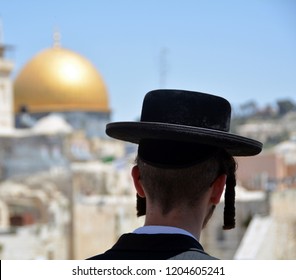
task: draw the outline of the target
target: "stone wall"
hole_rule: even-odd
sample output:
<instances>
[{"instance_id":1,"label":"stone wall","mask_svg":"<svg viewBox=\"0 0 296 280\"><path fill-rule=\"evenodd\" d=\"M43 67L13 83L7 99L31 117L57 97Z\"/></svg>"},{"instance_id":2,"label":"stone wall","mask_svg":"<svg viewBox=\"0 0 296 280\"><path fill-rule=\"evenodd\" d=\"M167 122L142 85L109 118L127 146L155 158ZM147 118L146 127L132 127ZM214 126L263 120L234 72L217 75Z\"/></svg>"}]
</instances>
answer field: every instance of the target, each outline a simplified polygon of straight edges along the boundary
<instances>
[{"instance_id":1,"label":"stone wall","mask_svg":"<svg viewBox=\"0 0 296 280\"><path fill-rule=\"evenodd\" d=\"M271 201L271 206L272 210L271 214L276 224L276 229L275 227L276 234L276 238L275 251L276 259L296 259L296 196L296 189L288 189L283 191L279 191L273 194Z\"/></svg>"}]
</instances>

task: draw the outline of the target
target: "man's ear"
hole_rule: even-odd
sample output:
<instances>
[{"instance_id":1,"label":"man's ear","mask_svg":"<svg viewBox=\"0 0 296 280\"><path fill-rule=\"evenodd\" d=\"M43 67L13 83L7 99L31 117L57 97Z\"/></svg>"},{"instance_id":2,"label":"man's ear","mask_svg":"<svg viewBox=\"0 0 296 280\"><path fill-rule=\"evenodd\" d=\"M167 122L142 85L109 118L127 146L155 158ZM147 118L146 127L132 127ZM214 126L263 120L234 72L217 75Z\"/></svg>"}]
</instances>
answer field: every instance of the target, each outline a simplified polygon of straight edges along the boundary
<instances>
[{"instance_id":1,"label":"man's ear","mask_svg":"<svg viewBox=\"0 0 296 280\"><path fill-rule=\"evenodd\" d=\"M143 198L146 197L144 190L140 181L140 172L138 167L137 165L133 167L131 173L133 179L134 185L138 195Z\"/></svg>"},{"instance_id":2,"label":"man's ear","mask_svg":"<svg viewBox=\"0 0 296 280\"><path fill-rule=\"evenodd\" d=\"M212 190L210 198L210 202L216 205L220 202L220 199L224 190L224 189L226 182L227 177L226 174L221 174L223 175L218 176L213 183L211 187L212 187Z\"/></svg>"}]
</instances>

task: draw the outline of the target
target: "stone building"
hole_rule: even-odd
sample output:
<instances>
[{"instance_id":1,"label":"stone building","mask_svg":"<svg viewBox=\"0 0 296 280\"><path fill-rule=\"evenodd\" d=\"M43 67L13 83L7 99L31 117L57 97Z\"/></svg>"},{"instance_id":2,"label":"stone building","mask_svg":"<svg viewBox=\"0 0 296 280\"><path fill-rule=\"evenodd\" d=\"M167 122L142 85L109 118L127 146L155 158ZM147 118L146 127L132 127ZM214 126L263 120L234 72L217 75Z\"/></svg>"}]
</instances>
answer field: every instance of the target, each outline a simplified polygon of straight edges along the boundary
<instances>
[{"instance_id":1,"label":"stone building","mask_svg":"<svg viewBox=\"0 0 296 280\"><path fill-rule=\"evenodd\" d=\"M73 247L72 258L77 259L83 259L104 251L110 247L119 237L122 233L131 231L142 224L143 220L136 217L136 194L132 184L132 180L130 174L131 162L127 157L124 163L120 163L116 161L109 163L96 162L82 163L73 163L71 168L72 170L72 182L73 198L72 213L73 217L72 222L72 237Z\"/></svg>"},{"instance_id":2,"label":"stone building","mask_svg":"<svg viewBox=\"0 0 296 280\"><path fill-rule=\"evenodd\" d=\"M271 205L271 216L274 220L275 224L275 239L273 244L274 252L274 259L284 259L282 260L291 259L296 259L296 203L295 205L296 197L296 189L288 189L282 191L276 192L272 198Z\"/></svg>"},{"instance_id":3,"label":"stone building","mask_svg":"<svg viewBox=\"0 0 296 280\"><path fill-rule=\"evenodd\" d=\"M11 47L0 42L0 130L7 130L11 129L14 125L13 101L13 85L11 76L14 66L13 62L6 57L6 53Z\"/></svg>"},{"instance_id":4,"label":"stone building","mask_svg":"<svg viewBox=\"0 0 296 280\"><path fill-rule=\"evenodd\" d=\"M65 259L68 257L69 245L67 241L67 228L69 223L68 202L64 195L54 185L44 181L42 186L35 187L27 182L6 181L0 184L1 209L0 242L0 251L1 259ZM38 181L38 174L34 179Z\"/></svg>"},{"instance_id":5,"label":"stone building","mask_svg":"<svg viewBox=\"0 0 296 280\"><path fill-rule=\"evenodd\" d=\"M271 149L265 151L255 157L237 158L238 165L237 176L242 185L250 189L259 189L271 191L277 189L296 188L296 142L292 138L291 140L280 143Z\"/></svg>"},{"instance_id":6,"label":"stone building","mask_svg":"<svg viewBox=\"0 0 296 280\"><path fill-rule=\"evenodd\" d=\"M256 215L250 224L234 256L234 259L250 259L273 260L296 260L296 207L295 205L296 193L295 189L286 189L284 190L278 190L271 195L270 215L264 216Z\"/></svg>"},{"instance_id":7,"label":"stone building","mask_svg":"<svg viewBox=\"0 0 296 280\"><path fill-rule=\"evenodd\" d=\"M201 237L201 243L206 251L215 256L221 259L233 259L237 249L253 217L257 215L268 215L269 207L268 198L264 192L260 191L250 191L240 186L236 186L236 225L234 229L228 230L222 230L223 222L224 198L221 201L217 206L215 211L211 219L206 227L202 232Z\"/></svg>"},{"instance_id":8,"label":"stone building","mask_svg":"<svg viewBox=\"0 0 296 280\"><path fill-rule=\"evenodd\" d=\"M136 217L135 204L136 200L129 172L131 163L127 157L125 163L112 162L104 163L100 161L73 163L68 167L57 167L41 172L36 172L28 176L20 176L7 180L0 184L0 215L0 246L2 250L2 259L84 259L105 250L114 243L123 232L131 231L142 224L143 220Z\"/></svg>"}]
</instances>

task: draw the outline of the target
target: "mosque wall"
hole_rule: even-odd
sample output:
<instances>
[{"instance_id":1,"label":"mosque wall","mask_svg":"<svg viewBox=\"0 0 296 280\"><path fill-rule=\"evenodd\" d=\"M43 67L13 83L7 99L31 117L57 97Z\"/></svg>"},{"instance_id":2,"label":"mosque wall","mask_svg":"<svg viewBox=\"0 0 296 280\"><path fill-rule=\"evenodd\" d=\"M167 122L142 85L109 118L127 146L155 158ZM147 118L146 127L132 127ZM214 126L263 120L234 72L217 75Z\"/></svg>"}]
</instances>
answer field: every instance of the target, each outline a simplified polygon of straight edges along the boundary
<instances>
[{"instance_id":1,"label":"mosque wall","mask_svg":"<svg viewBox=\"0 0 296 280\"><path fill-rule=\"evenodd\" d=\"M55 113L65 120L75 131L83 131L83 132L87 138L95 138L99 137L103 139L107 137L105 133L105 128L107 123L110 122L110 112L93 112L81 111L77 110L72 112L66 112L60 111ZM47 112L33 113L26 111L27 112L17 113L15 117L15 128L28 128L33 127L40 120L48 116L54 112Z\"/></svg>"},{"instance_id":2,"label":"mosque wall","mask_svg":"<svg viewBox=\"0 0 296 280\"><path fill-rule=\"evenodd\" d=\"M50 169L52 167L67 166L68 162L67 158L64 156L63 139L62 135L53 135L49 136L43 135L38 135L28 134L30 135L16 136L0 137L0 144L1 152L0 163L2 179L5 179L16 176L22 176Z\"/></svg>"}]
</instances>

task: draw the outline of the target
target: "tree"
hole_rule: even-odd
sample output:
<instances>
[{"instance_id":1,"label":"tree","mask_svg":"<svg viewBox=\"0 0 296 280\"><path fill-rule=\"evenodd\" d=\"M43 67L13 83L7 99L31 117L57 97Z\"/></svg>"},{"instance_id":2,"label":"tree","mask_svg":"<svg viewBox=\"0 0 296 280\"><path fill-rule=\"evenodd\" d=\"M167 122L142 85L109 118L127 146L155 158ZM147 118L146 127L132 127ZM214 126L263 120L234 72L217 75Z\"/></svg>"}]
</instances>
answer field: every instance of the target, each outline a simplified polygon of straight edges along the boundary
<instances>
[{"instance_id":1,"label":"tree","mask_svg":"<svg viewBox=\"0 0 296 280\"><path fill-rule=\"evenodd\" d=\"M277 101L278 111L279 115L282 116L291 111L292 111L296 110L296 106L294 102L288 99L282 99L284 100L279 100Z\"/></svg>"},{"instance_id":2,"label":"tree","mask_svg":"<svg viewBox=\"0 0 296 280\"><path fill-rule=\"evenodd\" d=\"M255 115L258 111L258 107L255 101L251 100L252 101L249 101L241 105L240 106L240 111L243 116L248 117Z\"/></svg>"}]
</instances>

